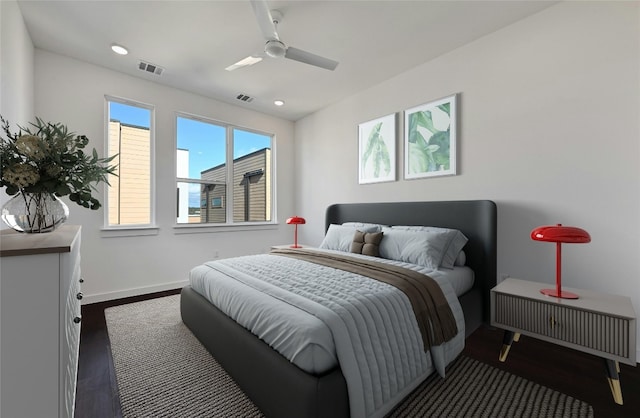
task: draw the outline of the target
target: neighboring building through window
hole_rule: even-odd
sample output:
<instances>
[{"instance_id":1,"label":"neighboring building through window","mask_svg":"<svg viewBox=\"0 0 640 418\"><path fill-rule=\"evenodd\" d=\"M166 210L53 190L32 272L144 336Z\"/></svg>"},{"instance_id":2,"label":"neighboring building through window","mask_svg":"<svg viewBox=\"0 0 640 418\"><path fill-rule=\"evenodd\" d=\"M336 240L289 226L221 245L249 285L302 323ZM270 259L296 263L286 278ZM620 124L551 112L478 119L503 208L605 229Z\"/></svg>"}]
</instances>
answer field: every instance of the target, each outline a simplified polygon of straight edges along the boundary
<instances>
[{"instance_id":1,"label":"neighboring building through window","mask_svg":"<svg viewBox=\"0 0 640 418\"><path fill-rule=\"evenodd\" d=\"M108 107L108 155L118 154L114 162L118 164L118 168L114 176L110 176L107 198L107 226L136 226L152 224L152 130L152 109L144 106L107 97Z\"/></svg>"},{"instance_id":2,"label":"neighboring building through window","mask_svg":"<svg viewBox=\"0 0 640 418\"><path fill-rule=\"evenodd\" d=\"M177 223L222 224L230 224L248 222L270 222L272 218L272 135L253 132L194 117L178 116L177 121Z\"/></svg>"}]
</instances>

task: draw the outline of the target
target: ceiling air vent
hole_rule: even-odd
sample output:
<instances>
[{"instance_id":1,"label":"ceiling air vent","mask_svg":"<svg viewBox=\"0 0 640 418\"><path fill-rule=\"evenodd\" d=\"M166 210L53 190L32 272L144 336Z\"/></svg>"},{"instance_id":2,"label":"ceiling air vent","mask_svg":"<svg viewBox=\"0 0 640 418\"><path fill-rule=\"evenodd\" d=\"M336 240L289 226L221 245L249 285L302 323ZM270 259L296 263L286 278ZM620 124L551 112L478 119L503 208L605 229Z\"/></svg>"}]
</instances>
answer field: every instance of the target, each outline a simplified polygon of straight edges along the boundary
<instances>
[{"instance_id":1,"label":"ceiling air vent","mask_svg":"<svg viewBox=\"0 0 640 418\"><path fill-rule=\"evenodd\" d=\"M248 103L249 103L254 100L253 99L253 98L247 95L243 94L239 94L236 98L241 101Z\"/></svg>"},{"instance_id":2,"label":"ceiling air vent","mask_svg":"<svg viewBox=\"0 0 640 418\"><path fill-rule=\"evenodd\" d=\"M164 68L161 67L153 64L142 61L140 61L139 66L138 68L143 71L151 73L157 75L162 75Z\"/></svg>"}]
</instances>

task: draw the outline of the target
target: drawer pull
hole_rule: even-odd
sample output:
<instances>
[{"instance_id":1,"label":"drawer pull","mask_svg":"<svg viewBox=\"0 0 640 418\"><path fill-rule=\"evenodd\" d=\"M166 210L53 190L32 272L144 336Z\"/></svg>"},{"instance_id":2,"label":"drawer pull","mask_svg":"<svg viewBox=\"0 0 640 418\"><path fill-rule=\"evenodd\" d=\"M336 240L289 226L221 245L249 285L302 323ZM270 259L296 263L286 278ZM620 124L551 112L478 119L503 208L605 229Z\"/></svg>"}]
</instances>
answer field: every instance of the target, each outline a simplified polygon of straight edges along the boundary
<instances>
[{"instance_id":1,"label":"drawer pull","mask_svg":"<svg viewBox=\"0 0 640 418\"><path fill-rule=\"evenodd\" d=\"M76 296L76 297L78 300L82 300L83 299L83 295L82 292L78 292Z\"/></svg>"},{"instance_id":2,"label":"drawer pull","mask_svg":"<svg viewBox=\"0 0 640 418\"><path fill-rule=\"evenodd\" d=\"M79 324L81 321L81 317L78 316L74 318L73 321L74 323Z\"/></svg>"},{"instance_id":3,"label":"drawer pull","mask_svg":"<svg viewBox=\"0 0 640 418\"><path fill-rule=\"evenodd\" d=\"M82 278L80 278L79 281L80 283L84 283L84 279Z\"/></svg>"},{"instance_id":4,"label":"drawer pull","mask_svg":"<svg viewBox=\"0 0 640 418\"><path fill-rule=\"evenodd\" d=\"M555 318L551 316L549 319L549 323L551 328L553 329L557 323L558 322L554 319Z\"/></svg>"}]
</instances>

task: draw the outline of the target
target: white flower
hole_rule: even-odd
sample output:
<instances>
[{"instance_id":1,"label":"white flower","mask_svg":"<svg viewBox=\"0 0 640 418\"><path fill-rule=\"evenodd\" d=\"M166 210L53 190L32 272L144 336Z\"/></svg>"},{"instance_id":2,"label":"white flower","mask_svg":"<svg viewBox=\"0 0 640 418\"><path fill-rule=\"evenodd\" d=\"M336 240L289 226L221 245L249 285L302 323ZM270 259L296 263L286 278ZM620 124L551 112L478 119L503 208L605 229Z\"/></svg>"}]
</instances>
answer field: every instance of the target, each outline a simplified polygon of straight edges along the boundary
<instances>
[{"instance_id":1,"label":"white flower","mask_svg":"<svg viewBox=\"0 0 640 418\"><path fill-rule=\"evenodd\" d=\"M32 159L37 161L43 159L45 155L40 143L41 142L40 138L34 135L22 135L16 140L15 145L18 150L24 155Z\"/></svg>"},{"instance_id":2,"label":"white flower","mask_svg":"<svg viewBox=\"0 0 640 418\"><path fill-rule=\"evenodd\" d=\"M55 178L62 172L62 168L58 165L50 164L45 167L45 170L46 174L54 178Z\"/></svg>"},{"instance_id":3,"label":"white flower","mask_svg":"<svg viewBox=\"0 0 640 418\"><path fill-rule=\"evenodd\" d=\"M3 171L2 178L3 180L19 188L23 188L35 184L40 180L40 176L37 170L32 166L28 164L18 164Z\"/></svg>"}]
</instances>

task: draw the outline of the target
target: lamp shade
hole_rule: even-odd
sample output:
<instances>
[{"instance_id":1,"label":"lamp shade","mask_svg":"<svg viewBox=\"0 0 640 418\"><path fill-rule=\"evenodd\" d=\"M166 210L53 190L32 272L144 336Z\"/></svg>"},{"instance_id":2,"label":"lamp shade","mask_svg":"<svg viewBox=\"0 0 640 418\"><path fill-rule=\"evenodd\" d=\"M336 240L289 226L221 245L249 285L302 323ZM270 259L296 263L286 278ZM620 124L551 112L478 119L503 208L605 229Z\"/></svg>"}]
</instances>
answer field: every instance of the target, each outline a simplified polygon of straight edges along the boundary
<instances>
[{"instance_id":1,"label":"lamp shade","mask_svg":"<svg viewBox=\"0 0 640 418\"><path fill-rule=\"evenodd\" d=\"M567 226L563 226L559 223L558 225L542 226L535 228L531 233L531 238L537 241L571 243L590 243L591 238L588 232L580 228Z\"/></svg>"},{"instance_id":2,"label":"lamp shade","mask_svg":"<svg viewBox=\"0 0 640 418\"><path fill-rule=\"evenodd\" d=\"M581 228L565 226L561 224L556 225L540 226L531 231L531 238L537 241L552 242L556 243L556 289L541 289L541 293L550 296L568 299L577 299L580 297L576 294L571 292L563 291L561 284L561 243L589 243L591 240L590 234Z\"/></svg>"},{"instance_id":3,"label":"lamp shade","mask_svg":"<svg viewBox=\"0 0 640 418\"><path fill-rule=\"evenodd\" d=\"M304 218L296 216L295 216L287 219L286 222L288 224L296 224L294 225L305 224L306 222L306 220Z\"/></svg>"},{"instance_id":4,"label":"lamp shade","mask_svg":"<svg viewBox=\"0 0 640 418\"><path fill-rule=\"evenodd\" d=\"M295 216L287 219L286 222L287 224L291 224L295 225L294 240L294 244L289 247L294 248L300 248L302 247L298 245L297 236L297 231L298 225L305 224L306 220L301 217Z\"/></svg>"}]
</instances>

